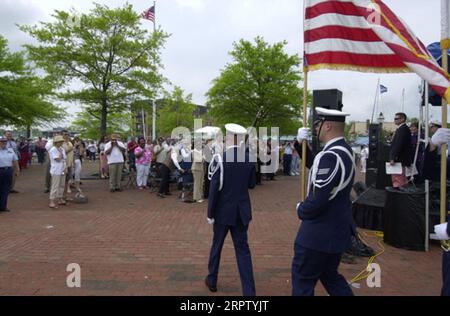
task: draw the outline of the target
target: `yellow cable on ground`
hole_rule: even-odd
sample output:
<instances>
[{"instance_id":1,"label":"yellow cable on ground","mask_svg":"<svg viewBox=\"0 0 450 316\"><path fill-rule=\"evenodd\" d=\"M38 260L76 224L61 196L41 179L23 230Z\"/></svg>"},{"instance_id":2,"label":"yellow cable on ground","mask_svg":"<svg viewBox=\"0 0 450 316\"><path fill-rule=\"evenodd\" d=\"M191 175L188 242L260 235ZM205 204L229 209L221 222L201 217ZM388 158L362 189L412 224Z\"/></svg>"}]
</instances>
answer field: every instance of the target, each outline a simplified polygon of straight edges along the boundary
<instances>
[{"instance_id":1,"label":"yellow cable on ground","mask_svg":"<svg viewBox=\"0 0 450 316\"><path fill-rule=\"evenodd\" d=\"M370 275L370 273L367 269L373 262L376 258L385 252L385 249L382 241L384 236L383 232L377 231L375 231L371 236L365 233L364 234L369 237L379 238L378 243L378 244L381 250L380 252L371 257L368 261L366 269L363 270L350 281L350 285L358 281L362 280L366 278ZM358 232L359 237L367 246L367 243Z\"/></svg>"}]
</instances>

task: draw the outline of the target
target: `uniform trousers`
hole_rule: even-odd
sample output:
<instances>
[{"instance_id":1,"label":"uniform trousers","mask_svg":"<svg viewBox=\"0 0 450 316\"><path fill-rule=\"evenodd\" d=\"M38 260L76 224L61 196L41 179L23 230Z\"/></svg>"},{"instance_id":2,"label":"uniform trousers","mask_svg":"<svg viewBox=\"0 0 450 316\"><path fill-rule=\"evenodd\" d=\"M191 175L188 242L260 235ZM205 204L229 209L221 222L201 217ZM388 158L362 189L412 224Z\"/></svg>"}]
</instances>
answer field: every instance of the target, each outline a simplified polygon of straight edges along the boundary
<instances>
[{"instance_id":1,"label":"uniform trousers","mask_svg":"<svg viewBox=\"0 0 450 316\"><path fill-rule=\"evenodd\" d=\"M7 201L9 193L11 189L12 182L13 176L13 169L11 168L0 168L0 211L3 211L7 209Z\"/></svg>"},{"instance_id":2,"label":"uniform trousers","mask_svg":"<svg viewBox=\"0 0 450 316\"><path fill-rule=\"evenodd\" d=\"M292 266L292 284L293 288L292 293L293 296L313 296L316 283L320 280L327 291L331 296L353 296L353 292L344 277L338 273L338 269L341 258L341 254L330 254L306 248L299 245L295 245L295 253Z\"/></svg>"},{"instance_id":3,"label":"uniform trousers","mask_svg":"<svg viewBox=\"0 0 450 316\"><path fill-rule=\"evenodd\" d=\"M214 226L214 232L213 241L210 254L208 266L208 281L210 285L215 286L217 285L217 280L218 276L221 253L225 238L230 230L234 246L242 287L244 297L245 296L255 296L255 286L250 249L249 249L247 233L248 229L248 225L243 225L239 219L237 226L224 225L215 223Z\"/></svg>"},{"instance_id":4,"label":"uniform trousers","mask_svg":"<svg viewBox=\"0 0 450 316\"><path fill-rule=\"evenodd\" d=\"M442 267L443 285L441 293L442 296L450 296L450 252L445 252L444 250L442 260Z\"/></svg>"}]
</instances>

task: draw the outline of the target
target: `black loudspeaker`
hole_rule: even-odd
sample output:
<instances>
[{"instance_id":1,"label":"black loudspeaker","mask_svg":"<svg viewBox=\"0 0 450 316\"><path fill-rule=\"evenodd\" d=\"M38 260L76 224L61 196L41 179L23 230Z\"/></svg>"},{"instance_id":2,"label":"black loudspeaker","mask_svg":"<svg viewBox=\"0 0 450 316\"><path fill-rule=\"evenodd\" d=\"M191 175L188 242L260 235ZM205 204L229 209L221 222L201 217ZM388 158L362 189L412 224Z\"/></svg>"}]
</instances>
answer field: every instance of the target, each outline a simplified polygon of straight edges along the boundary
<instances>
[{"instance_id":1,"label":"black loudspeaker","mask_svg":"<svg viewBox=\"0 0 450 316\"><path fill-rule=\"evenodd\" d=\"M377 181L377 169L375 168L367 168L366 171L365 178L365 182L367 187L376 187Z\"/></svg>"},{"instance_id":2,"label":"black loudspeaker","mask_svg":"<svg viewBox=\"0 0 450 316\"><path fill-rule=\"evenodd\" d=\"M332 109L342 111L343 104L342 103L342 92L337 89L329 89L327 90L314 90L313 93L312 116L312 122L317 121L317 115L315 109L316 107L320 107L328 109ZM317 136L313 130L312 144L313 142L313 151L317 153L320 151L320 144L318 140Z\"/></svg>"},{"instance_id":3,"label":"black loudspeaker","mask_svg":"<svg viewBox=\"0 0 450 316\"><path fill-rule=\"evenodd\" d=\"M377 168L377 161L379 157L379 152L381 133L381 128L379 124L370 124L369 129L369 156L367 162L367 168Z\"/></svg>"}]
</instances>

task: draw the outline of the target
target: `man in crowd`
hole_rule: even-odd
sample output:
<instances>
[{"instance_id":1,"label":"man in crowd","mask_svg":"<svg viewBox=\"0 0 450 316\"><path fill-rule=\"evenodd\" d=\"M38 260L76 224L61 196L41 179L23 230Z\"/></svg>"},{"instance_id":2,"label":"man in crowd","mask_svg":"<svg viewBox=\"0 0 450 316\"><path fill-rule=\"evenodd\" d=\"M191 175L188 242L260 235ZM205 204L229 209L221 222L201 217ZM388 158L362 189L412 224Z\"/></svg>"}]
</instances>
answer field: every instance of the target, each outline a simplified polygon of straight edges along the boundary
<instances>
[{"instance_id":1,"label":"man in crowd","mask_svg":"<svg viewBox=\"0 0 450 316\"><path fill-rule=\"evenodd\" d=\"M118 192L122 191L121 186L121 180L124 162L124 154L127 148L120 140L120 137L116 134L111 135L111 141L105 145L105 153L107 157L109 169L109 173L110 177L109 180L110 192Z\"/></svg>"},{"instance_id":2,"label":"man in crowd","mask_svg":"<svg viewBox=\"0 0 450 316\"><path fill-rule=\"evenodd\" d=\"M19 173L19 169L18 158L16 154L12 148L6 148L8 139L6 137L0 136L0 212L8 212L7 203L8 196L10 192L13 177L13 173L17 177Z\"/></svg>"},{"instance_id":3,"label":"man in crowd","mask_svg":"<svg viewBox=\"0 0 450 316\"><path fill-rule=\"evenodd\" d=\"M7 141L6 144L6 148L11 149L15 152L15 153L19 160L20 159L20 155L18 146L14 139L11 131L7 131L6 130L5 135ZM15 187L16 177L16 173L13 173L11 186L10 191L10 193L19 193L18 191L14 189Z\"/></svg>"}]
</instances>

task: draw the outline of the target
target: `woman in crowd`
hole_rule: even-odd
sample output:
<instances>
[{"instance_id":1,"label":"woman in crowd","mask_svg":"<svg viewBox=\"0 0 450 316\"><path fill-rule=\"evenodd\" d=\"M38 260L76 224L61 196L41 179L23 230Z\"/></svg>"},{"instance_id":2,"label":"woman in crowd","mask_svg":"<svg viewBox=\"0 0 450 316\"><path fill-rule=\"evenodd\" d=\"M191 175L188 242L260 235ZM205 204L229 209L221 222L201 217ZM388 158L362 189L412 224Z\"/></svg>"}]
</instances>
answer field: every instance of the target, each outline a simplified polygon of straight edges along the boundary
<instances>
[{"instance_id":1,"label":"woman in crowd","mask_svg":"<svg viewBox=\"0 0 450 316\"><path fill-rule=\"evenodd\" d=\"M100 169L99 172L101 179L109 178L108 177L108 166L107 157L105 153L105 146L108 142L107 136L102 136L99 142L98 147L98 151L100 156L99 165Z\"/></svg>"},{"instance_id":2,"label":"woman in crowd","mask_svg":"<svg viewBox=\"0 0 450 316\"><path fill-rule=\"evenodd\" d=\"M29 146L28 141L24 138L22 138L20 143L19 146L20 157L19 166L21 170L26 169L28 164L29 158Z\"/></svg>"},{"instance_id":3,"label":"woman in crowd","mask_svg":"<svg viewBox=\"0 0 450 316\"><path fill-rule=\"evenodd\" d=\"M85 156L86 151L85 150L83 142L78 138L80 137L75 137L74 142L74 179L75 187L77 192L81 193L80 182L81 182L82 160Z\"/></svg>"},{"instance_id":4,"label":"woman in crowd","mask_svg":"<svg viewBox=\"0 0 450 316\"><path fill-rule=\"evenodd\" d=\"M152 148L150 148L146 145L146 141L144 137L140 137L138 140L138 147L134 148L134 153L136 165L137 173L137 185L140 190L146 189L147 185L151 160L152 162L152 157L153 153Z\"/></svg>"}]
</instances>

